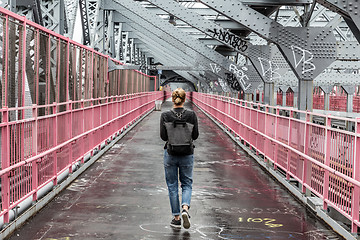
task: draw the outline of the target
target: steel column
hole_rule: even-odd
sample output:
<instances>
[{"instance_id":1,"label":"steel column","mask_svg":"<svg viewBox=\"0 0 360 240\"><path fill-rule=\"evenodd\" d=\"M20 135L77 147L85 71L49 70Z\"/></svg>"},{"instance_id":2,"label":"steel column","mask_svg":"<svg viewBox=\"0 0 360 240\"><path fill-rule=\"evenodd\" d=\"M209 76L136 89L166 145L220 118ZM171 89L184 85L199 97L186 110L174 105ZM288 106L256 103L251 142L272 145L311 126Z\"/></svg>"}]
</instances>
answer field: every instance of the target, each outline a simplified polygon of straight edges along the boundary
<instances>
[{"instance_id":1,"label":"steel column","mask_svg":"<svg viewBox=\"0 0 360 240\"><path fill-rule=\"evenodd\" d=\"M356 89L356 86L354 85L343 85L342 87L345 91L347 94L347 112L353 112L353 100Z\"/></svg>"},{"instance_id":2,"label":"steel column","mask_svg":"<svg viewBox=\"0 0 360 240\"><path fill-rule=\"evenodd\" d=\"M324 93L324 110L328 111L330 108L330 97L329 95L333 88L333 86L328 86L330 85L325 86L321 86L320 84L320 87Z\"/></svg>"},{"instance_id":3,"label":"steel column","mask_svg":"<svg viewBox=\"0 0 360 240\"><path fill-rule=\"evenodd\" d=\"M269 82L265 82L264 85L264 103L269 105L274 106L276 102L274 101L275 95L274 83Z\"/></svg>"}]
</instances>

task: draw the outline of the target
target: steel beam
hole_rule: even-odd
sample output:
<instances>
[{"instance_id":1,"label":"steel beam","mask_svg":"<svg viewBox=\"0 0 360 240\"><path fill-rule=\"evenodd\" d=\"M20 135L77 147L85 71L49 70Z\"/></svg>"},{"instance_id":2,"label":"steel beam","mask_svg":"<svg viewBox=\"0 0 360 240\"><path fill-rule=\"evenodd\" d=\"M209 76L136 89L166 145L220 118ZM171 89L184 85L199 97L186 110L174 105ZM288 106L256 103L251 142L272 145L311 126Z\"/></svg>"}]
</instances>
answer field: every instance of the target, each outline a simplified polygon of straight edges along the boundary
<instances>
[{"instance_id":1,"label":"steel beam","mask_svg":"<svg viewBox=\"0 0 360 240\"><path fill-rule=\"evenodd\" d=\"M353 112L353 98L355 94L356 89L356 85L343 85L342 87L345 91L347 95L347 112Z\"/></svg>"},{"instance_id":2,"label":"steel beam","mask_svg":"<svg viewBox=\"0 0 360 240\"><path fill-rule=\"evenodd\" d=\"M334 63L330 65L327 69L332 70L338 70L336 71L344 70L348 70L359 71L360 69L360 62L358 61L335 61Z\"/></svg>"},{"instance_id":3,"label":"steel beam","mask_svg":"<svg viewBox=\"0 0 360 240\"><path fill-rule=\"evenodd\" d=\"M320 4L321 4L332 11L333 11L343 16L345 20L349 27L352 31L357 40L360 41L360 17L359 12L360 4L358 0L346 0L341 1L337 0L315 0Z\"/></svg>"},{"instance_id":4,"label":"steel beam","mask_svg":"<svg viewBox=\"0 0 360 240\"><path fill-rule=\"evenodd\" d=\"M223 44L223 43L219 41L212 38L199 38L199 42L200 41L206 45L218 46L218 45L222 46Z\"/></svg>"},{"instance_id":5,"label":"steel beam","mask_svg":"<svg viewBox=\"0 0 360 240\"><path fill-rule=\"evenodd\" d=\"M129 20L122 19L118 18L117 20L121 21L136 31L126 34L132 38L136 38L141 41L145 44L148 45L152 45L157 48L158 53L160 53L164 52L169 55L174 57L174 59L177 59L179 63L186 65L195 66L197 62L193 58L182 51L181 51L175 46L167 44L169 43L161 38L159 38L155 37L153 33L147 28L146 28L140 23L139 23L132 21L128 22ZM200 63L199 66L203 66ZM124 13L124 11L121 12ZM156 55L156 50L155 53Z\"/></svg>"},{"instance_id":6,"label":"steel beam","mask_svg":"<svg viewBox=\"0 0 360 240\"><path fill-rule=\"evenodd\" d=\"M122 50L123 56L122 62L125 63L128 61L128 57L126 56L128 56L129 46L129 34L128 32L123 34L122 35L122 46L123 52Z\"/></svg>"},{"instance_id":7,"label":"steel beam","mask_svg":"<svg viewBox=\"0 0 360 240\"><path fill-rule=\"evenodd\" d=\"M228 46L231 49L233 49L243 55L248 57L254 66L256 71L253 73L266 82L272 82L280 76L277 72L284 72L288 70L289 66L283 58L276 57L272 58L271 53L276 54L271 52L269 46L254 46L249 42L219 26L214 21L205 19L205 18L190 9L186 8L174 1L168 0L148 0L148 1L167 12L175 16L190 25L224 45ZM280 71L279 68L285 68ZM209 42L206 39L206 44ZM266 97L267 101L270 98ZM214 44L214 41L210 42Z\"/></svg>"},{"instance_id":8,"label":"steel beam","mask_svg":"<svg viewBox=\"0 0 360 240\"><path fill-rule=\"evenodd\" d=\"M33 21L37 23L42 26L44 26L44 23L42 18L42 14L40 0L24 0L20 1L19 0L15 1L10 1L12 6L11 8L16 9L17 14L20 10L19 7L27 9L24 11L28 11L32 10L32 17ZM28 17L29 15L25 13L24 15Z\"/></svg>"},{"instance_id":9,"label":"steel beam","mask_svg":"<svg viewBox=\"0 0 360 240\"><path fill-rule=\"evenodd\" d=\"M25 15L29 18L29 13L31 10L31 17L34 21L43 26L55 32L63 35L66 33L65 28L66 23L65 22L67 17L70 17L65 15L65 9L66 11L64 0L49 0L45 1L33 0L34 1L28 0L17 1L15 0L10 0L10 10L17 13L21 15Z\"/></svg>"},{"instance_id":10,"label":"steel beam","mask_svg":"<svg viewBox=\"0 0 360 240\"><path fill-rule=\"evenodd\" d=\"M294 80L296 81L296 77ZM354 55L354 53L351 54ZM350 58L349 56L348 58ZM314 84L316 84L315 82Z\"/></svg>"},{"instance_id":11,"label":"steel beam","mask_svg":"<svg viewBox=\"0 0 360 240\"><path fill-rule=\"evenodd\" d=\"M338 42L336 46L337 48L337 58L338 60L347 61L359 61L360 57L360 44L357 42Z\"/></svg>"},{"instance_id":12,"label":"steel beam","mask_svg":"<svg viewBox=\"0 0 360 240\"><path fill-rule=\"evenodd\" d=\"M252 45L240 37L226 30L212 21L204 18L198 14L192 11L173 1L169 0L147 0L150 2L159 7L168 13L173 15L204 33L212 37L213 37L218 33L216 40L224 44L242 54L247 56L247 50L249 45ZM259 69L252 68L247 69L251 69L248 74L248 79L254 79L253 83L250 81L252 84L259 85L261 81L261 77L258 73ZM244 90L251 92L257 87L253 86L250 90L243 87ZM243 70L239 69L240 73ZM258 61L256 56L256 61ZM220 35L223 34L223 36Z\"/></svg>"},{"instance_id":13,"label":"steel beam","mask_svg":"<svg viewBox=\"0 0 360 240\"><path fill-rule=\"evenodd\" d=\"M174 1L170 0L148 0L148 1L172 15L176 16L176 17L202 32L207 35L236 51L246 56L247 56L247 49L251 43L236 35L230 32L218 25L213 21L206 19L200 15Z\"/></svg>"},{"instance_id":14,"label":"steel beam","mask_svg":"<svg viewBox=\"0 0 360 240\"><path fill-rule=\"evenodd\" d=\"M242 71L237 69L234 63L200 43L199 41L185 35L175 27L169 24L163 20L155 16L153 16L143 7L136 3L122 0L113 1L127 9L132 13L127 16L134 21L141 22L142 25L145 25L151 29L154 34L165 39L170 44L186 51L187 54L191 54L198 63L207 64L210 60L213 65L210 66L215 74L219 75L224 78L232 72L229 71ZM247 83L248 76L245 80L241 74L240 82L244 90L250 88L251 84Z\"/></svg>"},{"instance_id":15,"label":"steel beam","mask_svg":"<svg viewBox=\"0 0 360 240\"><path fill-rule=\"evenodd\" d=\"M119 60L121 60L122 42L122 23L118 23L120 22L116 23L114 29L115 47L115 58Z\"/></svg>"},{"instance_id":16,"label":"steel beam","mask_svg":"<svg viewBox=\"0 0 360 240\"><path fill-rule=\"evenodd\" d=\"M156 58L158 58L161 62L166 63L178 63L180 67L181 65L181 63L178 58L172 56L171 53L166 52L166 49L162 48L163 49L159 48L159 43L155 40L153 43L151 39L141 38L145 40L147 44L146 48L147 47L155 55L156 52ZM180 70L175 70L173 71L180 75L186 79L187 79L195 84L196 84L194 77L187 72ZM166 66L162 66L165 68L166 68ZM207 84L206 82L203 83ZM200 76L201 75L197 76L200 77Z\"/></svg>"},{"instance_id":17,"label":"steel beam","mask_svg":"<svg viewBox=\"0 0 360 240\"><path fill-rule=\"evenodd\" d=\"M108 55L112 57L115 57L115 46L114 29L113 12L115 11L107 11L106 18L106 25L107 25L104 32L105 40L104 46L103 53Z\"/></svg>"},{"instance_id":18,"label":"steel beam","mask_svg":"<svg viewBox=\"0 0 360 240\"><path fill-rule=\"evenodd\" d=\"M80 11L80 15L82 24L83 38L82 40L84 45L89 45L90 43L90 33L88 15L88 8L86 0L79 0Z\"/></svg>"},{"instance_id":19,"label":"steel beam","mask_svg":"<svg viewBox=\"0 0 360 240\"><path fill-rule=\"evenodd\" d=\"M314 86L325 86L330 85L328 86L341 85L358 85L359 83L359 79L358 74L352 73L347 73L333 72L327 73L329 72L324 72L316 77L314 80ZM287 72L289 73L284 74L283 81L279 81L277 84L280 86L287 85L291 87L296 87L297 85L297 79L295 75L294 76L292 72Z\"/></svg>"},{"instance_id":20,"label":"steel beam","mask_svg":"<svg viewBox=\"0 0 360 240\"><path fill-rule=\"evenodd\" d=\"M312 110L312 81L319 74L336 59L336 45L334 36L331 28L313 28L305 27L301 28L285 27L254 10L240 2L235 0L230 0L217 4L220 2L213 0L199 0L200 2L233 20L242 24L250 30L256 33L266 39L276 44L298 79L299 83L299 89L298 108L301 110ZM311 83L305 83L309 80Z\"/></svg>"},{"instance_id":21,"label":"steel beam","mask_svg":"<svg viewBox=\"0 0 360 240\"><path fill-rule=\"evenodd\" d=\"M89 0L88 3L88 12L90 29L91 43L91 47L101 52L103 52L104 48L105 35L104 31L106 26L104 24L104 11L105 10L101 9L102 0Z\"/></svg>"},{"instance_id":22,"label":"steel beam","mask_svg":"<svg viewBox=\"0 0 360 240\"><path fill-rule=\"evenodd\" d=\"M239 0L243 3L248 5L257 6L284 6L282 5L291 6L302 6L308 4L310 4L314 1L310 0Z\"/></svg>"},{"instance_id":23,"label":"steel beam","mask_svg":"<svg viewBox=\"0 0 360 240\"><path fill-rule=\"evenodd\" d=\"M142 41L146 44L148 49L152 51L154 55L164 60L163 63L178 63L180 67L180 65L188 63L189 64L194 65L196 64L193 59L192 59L187 55L172 46L169 46L166 41L154 37L148 29L144 28L145 27L134 22L130 22L129 25L136 30L131 33L137 35L137 39ZM181 72L176 71L179 75L181 74L185 78L193 80L193 76L189 77L188 74ZM179 60L182 59L182 61Z\"/></svg>"},{"instance_id":24,"label":"steel beam","mask_svg":"<svg viewBox=\"0 0 360 240\"><path fill-rule=\"evenodd\" d=\"M130 49L129 53L130 51L129 57L130 55L129 62L131 64L135 63L134 62L134 57L135 49L134 49L135 47L133 41L133 40L131 37L129 40L129 51Z\"/></svg>"},{"instance_id":25,"label":"steel beam","mask_svg":"<svg viewBox=\"0 0 360 240\"><path fill-rule=\"evenodd\" d=\"M329 109L330 111L330 95L329 95L333 88L333 84L332 86L328 85L323 85L325 86L320 85L319 87L323 90L324 94L324 110L328 111Z\"/></svg>"},{"instance_id":26,"label":"steel beam","mask_svg":"<svg viewBox=\"0 0 360 240\"><path fill-rule=\"evenodd\" d=\"M191 67L192 66L169 66L155 65L152 65L148 66L149 71L150 70L165 70L170 71L168 70L175 71L173 70L186 71L204 71L204 69ZM120 65L115 69L123 69L138 70L141 65L137 64L139 65Z\"/></svg>"},{"instance_id":27,"label":"steel beam","mask_svg":"<svg viewBox=\"0 0 360 240\"><path fill-rule=\"evenodd\" d=\"M78 1L68 0L64 0L65 4L65 8L67 24L68 31L67 29L67 34L69 38L73 39L73 35L75 26L76 16L78 7L80 2L85 0Z\"/></svg>"},{"instance_id":28,"label":"steel beam","mask_svg":"<svg viewBox=\"0 0 360 240\"><path fill-rule=\"evenodd\" d=\"M280 50L298 78L301 80L312 80L334 61L336 56L336 45L334 36L331 28L301 28L285 27L273 20L272 20L247 6L241 2L234 0L230 0L220 3L214 0L199 0L199 1L229 18L243 25L264 38L277 44Z\"/></svg>"},{"instance_id":29,"label":"steel beam","mask_svg":"<svg viewBox=\"0 0 360 240\"><path fill-rule=\"evenodd\" d=\"M50 0L46 1L42 1L41 3L41 7L43 16L44 25L45 27L62 35L64 35L65 31L64 26L65 28L65 8L64 1L62 0L56 0L48 1Z\"/></svg>"},{"instance_id":30,"label":"steel beam","mask_svg":"<svg viewBox=\"0 0 360 240\"><path fill-rule=\"evenodd\" d=\"M178 60L181 56L177 55L173 56L172 57L173 53L171 50L169 53L167 48L159 48L159 39L151 40L146 34L142 35L141 34L143 33L137 32L135 34L139 34L140 38L138 38L145 42L143 43L145 44L147 49L151 49L149 50L162 62L166 64L167 63L178 63L180 67L182 63ZM202 76L202 74L197 71L193 72L187 72L176 70L173 71L182 76L186 79L191 79L190 81L196 84L196 80L201 82L207 86L209 83ZM217 79L213 76L212 77L213 79ZM225 92L229 90L224 90ZM190 63L191 59L190 60L188 63Z\"/></svg>"},{"instance_id":31,"label":"steel beam","mask_svg":"<svg viewBox=\"0 0 360 240\"><path fill-rule=\"evenodd\" d=\"M203 16L216 16L217 14L214 10L207 8L190 8L194 11L199 14ZM154 7L150 5L146 6L145 6L151 14L156 15L165 15L166 13L162 10L158 8ZM110 3L114 0L104 0L105 4L104 5L105 8L111 10L110 8L112 7L107 3L111 2Z\"/></svg>"}]
</instances>

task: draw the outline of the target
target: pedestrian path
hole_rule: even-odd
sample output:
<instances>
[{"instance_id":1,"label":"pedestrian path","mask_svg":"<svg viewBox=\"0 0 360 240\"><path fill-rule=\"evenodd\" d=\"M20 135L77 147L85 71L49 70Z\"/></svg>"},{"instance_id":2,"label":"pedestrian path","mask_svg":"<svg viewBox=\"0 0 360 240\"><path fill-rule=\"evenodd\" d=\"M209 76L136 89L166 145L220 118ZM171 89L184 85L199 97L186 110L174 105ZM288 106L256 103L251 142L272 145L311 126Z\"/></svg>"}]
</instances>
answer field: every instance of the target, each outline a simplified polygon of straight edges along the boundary
<instances>
[{"instance_id":1,"label":"pedestrian path","mask_svg":"<svg viewBox=\"0 0 360 240\"><path fill-rule=\"evenodd\" d=\"M199 119L200 138L196 140L193 194L190 212L192 225L190 229L173 230L169 225L172 218L164 176L162 155L164 142L159 138L159 125L160 111L154 111L114 146L47 206L13 235L10 239L55 239L59 240L76 239L135 239L139 240L202 239L272 239L276 240L287 239L343 239L309 213L285 190L268 175L220 129L198 109L194 107ZM171 102L165 102L161 111L171 108ZM186 108L194 108L188 102Z\"/></svg>"}]
</instances>

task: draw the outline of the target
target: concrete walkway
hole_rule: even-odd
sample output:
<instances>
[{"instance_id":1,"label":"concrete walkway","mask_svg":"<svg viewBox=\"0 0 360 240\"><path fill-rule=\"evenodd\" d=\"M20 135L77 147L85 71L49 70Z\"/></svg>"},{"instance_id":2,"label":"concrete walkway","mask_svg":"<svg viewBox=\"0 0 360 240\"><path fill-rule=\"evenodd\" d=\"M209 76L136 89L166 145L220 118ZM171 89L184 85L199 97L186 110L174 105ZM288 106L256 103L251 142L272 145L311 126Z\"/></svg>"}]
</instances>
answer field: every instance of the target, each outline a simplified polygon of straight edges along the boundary
<instances>
[{"instance_id":1,"label":"concrete walkway","mask_svg":"<svg viewBox=\"0 0 360 240\"><path fill-rule=\"evenodd\" d=\"M199 121L200 136L196 143L193 194L190 212L192 227L188 230L183 229L176 231L169 226L171 214L163 167L163 142L159 136L159 120L161 112L155 111L146 118L47 206L18 231L14 233L10 239L56 239L60 240L75 239L121 239L154 240L165 239L272 239L276 240L287 239L342 239L306 211L301 205L270 177L224 133L207 117L195 108ZM163 106L162 111L171 108L171 102L166 102ZM192 108L189 103L185 107Z\"/></svg>"}]
</instances>

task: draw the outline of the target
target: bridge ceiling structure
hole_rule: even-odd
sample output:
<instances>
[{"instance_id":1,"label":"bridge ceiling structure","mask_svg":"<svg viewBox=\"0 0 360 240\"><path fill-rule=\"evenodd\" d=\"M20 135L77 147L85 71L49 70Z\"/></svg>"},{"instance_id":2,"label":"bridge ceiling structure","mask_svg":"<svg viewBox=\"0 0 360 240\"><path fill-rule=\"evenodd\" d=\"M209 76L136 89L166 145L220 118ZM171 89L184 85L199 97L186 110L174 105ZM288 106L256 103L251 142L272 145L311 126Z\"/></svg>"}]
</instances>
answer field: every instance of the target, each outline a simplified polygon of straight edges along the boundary
<instances>
[{"instance_id":1,"label":"bridge ceiling structure","mask_svg":"<svg viewBox=\"0 0 360 240\"><path fill-rule=\"evenodd\" d=\"M279 88L284 89L291 87L298 95L298 108L311 110L313 86L356 85L356 75L359 69L359 44L360 34L359 27L358 2L354 0L341 1L327 0L212 0L84 0L77 1L63 0L10 0L2 5L56 32L73 38L76 33L76 13L80 13L83 43L126 64L126 66L117 65L113 68L134 69L153 74L161 73L161 68L172 71L183 78L196 84L201 90L210 91L239 92L252 93L259 89L264 89L265 103L274 104L274 92Z\"/></svg>"}]
</instances>

